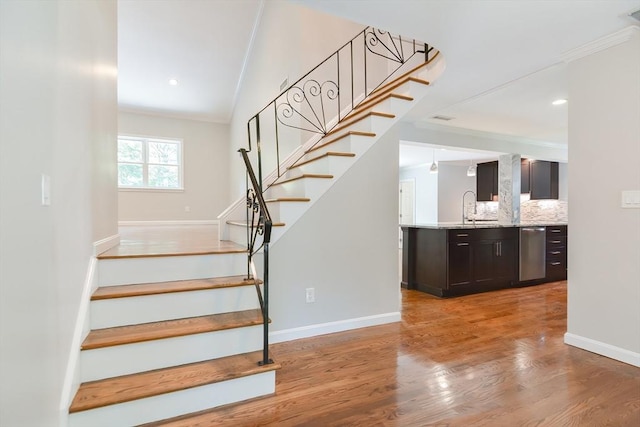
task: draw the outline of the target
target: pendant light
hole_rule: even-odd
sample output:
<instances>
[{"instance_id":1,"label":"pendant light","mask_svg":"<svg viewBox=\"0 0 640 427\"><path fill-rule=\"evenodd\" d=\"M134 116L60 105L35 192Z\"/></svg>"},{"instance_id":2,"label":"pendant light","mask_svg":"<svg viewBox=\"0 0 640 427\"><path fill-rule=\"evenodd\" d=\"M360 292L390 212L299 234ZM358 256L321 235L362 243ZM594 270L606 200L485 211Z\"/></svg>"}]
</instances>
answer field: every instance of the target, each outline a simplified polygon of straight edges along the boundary
<instances>
[{"instance_id":1,"label":"pendant light","mask_svg":"<svg viewBox=\"0 0 640 427\"><path fill-rule=\"evenodd\" d=\"M433 153L432 159L432 163L430 167L430 173L433 174L437 174L438 172L438 167L435 161L435 149L432 149L432 155Z\"/></svg>"},{"instance_id":2,"label":"pendant light","mask_svg":"<svg viewBox=\"0 0 640 427\"><path fill-rule=\"evenodd\" d=\"M467 170L467 176L470 177L475 177L476 175L476 166L474 165L473 164L471 159L469 160L470 164Z\"/></svg>"}]
</instances>

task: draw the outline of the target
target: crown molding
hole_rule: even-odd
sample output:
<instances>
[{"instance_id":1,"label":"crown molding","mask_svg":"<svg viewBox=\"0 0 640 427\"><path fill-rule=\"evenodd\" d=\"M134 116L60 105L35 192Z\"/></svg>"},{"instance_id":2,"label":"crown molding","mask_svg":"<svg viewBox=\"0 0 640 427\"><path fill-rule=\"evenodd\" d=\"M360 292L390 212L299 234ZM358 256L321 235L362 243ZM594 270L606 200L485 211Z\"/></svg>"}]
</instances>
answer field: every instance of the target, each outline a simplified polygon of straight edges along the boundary
<instances>
[{"instance_id":1,"label":"crown molding","mask_svg":"<svg viewBox=\"0 0 640 427\"><path fill-rule=\"evenodd\" d=\"M628 41L635 35L640 34L640 26L632 25L618 31L566 52L561 56L561 60L568 63L601 51Z\"/></svg>"},{"instance_id":2,"label":"crown molding","mask_svg":"<svg viewBox=\"0 0 640 427\"><path fill-rule=\"evenodd\" d=\"M549 141L533 139L523 137L515 135L502 134L472 129L436 124L423 121L417 121L410 124L419 129L450 133L460 135L511 142L515 142L528 145L555 149L566 150L568 144Z\"/></svg>"}]
</instances>

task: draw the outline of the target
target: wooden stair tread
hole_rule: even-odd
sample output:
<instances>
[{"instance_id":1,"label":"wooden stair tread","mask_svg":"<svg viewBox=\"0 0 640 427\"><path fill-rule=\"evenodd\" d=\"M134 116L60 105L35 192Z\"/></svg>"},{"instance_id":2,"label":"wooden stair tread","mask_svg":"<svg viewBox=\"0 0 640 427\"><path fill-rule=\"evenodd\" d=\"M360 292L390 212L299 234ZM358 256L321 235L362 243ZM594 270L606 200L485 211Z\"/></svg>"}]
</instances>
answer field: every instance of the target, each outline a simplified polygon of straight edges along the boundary
<instances>
[{"instance_id":1,"label":"wooden stair tread","mask_svg":"<svg viewBox=\"0 0 640 427\"><path fill-rule=\"evenodd\" d=\"M293 165L288 169L293 169L301 166L307 164L317 161L321 159L333 156L336 157L355 157L355 153L339 152L328 151L328 152L299 163Z\"/></svg>"},{"instance_id":2,"label":"wooden stair tread","mask_svg":"<svg viewBox=\"0 0 640 427\"><path fill-rule=\"evenodd\" d=\"M374 106L388 99L393 98L399 99L407 101L412 101L415 99L408 95L394 93L390 91L384 91L379 93L375 92L367 99L360 104L348 115L345 117L347 118L351 115L359 114L358 113Z\"/></svg>"},{"instance_id":3,"label":"wooden stair tread","mask_svg":"<svg viewBox=\"0 0 640 427\"><path fill-rule=\"evenodd\" d=\"M336 142L346 137L351 136L359 136L374 137L377 135L373 132L355 131L349 131L345 133L320 144L314 146L307 151L307 153L314 151Z\"/></svg>"},{"instance_id":4,"label":"wooden stair tread","mask_svg":"<svg viewBox=\"0 0 640 427\"><path fill-rule=\"evenodd\" d=\"M246 276L229 276L224 277L164 282L100 287L92 295L91 300L100 300L139 296L171 293L214 289L221 288L251 285L257 284L255 279L247 279ZM257 283L262 283L258 279Z\"/></svg>"},{"instance_id":5,"label":"wooden stair tread","mask_svg":"<svg viewBox=\"0 0 640 427\"><path fill-rule=\"evenodd\" d=\"M287 202L310 202L311 198L299 197L281 197L283 198L266 199L265 201L266 203Z\"/></svg>"},{"instance_id":6,"label":"wooden stair tread","mask_svg":"<svg viewBox=\"0 0 640 427\"><path fill-rule=\"evenodd\" d=\"M413 74L430 64L439 56L440 52L436 50L436 54L429 60L418 65L399 76L395 79L380 87L374 90L369 96L383 92L389 91L392 87L393 88L397 87L396 83L402 81L402 83L405 83L407 78L412 77ZM425 80L416 78L416 79L421 80L422 83L429 84L429 82Z\"/></svg>"},{"instance_id":7,"label":"wooden stair tread","mask_svg":"<svg viewBox=\"0 0 640 427\"><path fill-rule=\"evenodd\" d=\"M82 344L81 349L87 350L168 338L201 333L217 331L255 325L262 324L262 314L260 309L254 309L241 311L170 320L109 328L92 330Z\"/></svg>"},{"instance_id":8,"label":"wooden stair tread","mask_svg":"<svg viewBox=\"0 0 640 427\"><path fill-rule=\"evenodd\" d=\"M276 363L260 366L256 363L262 359L262 351L257 351L232 356L150 371L84 383L80 387L74 398L68 412L73 413L158 395L243 377L279 369L280 365Z\"/></svg>"},{"instance_id":9,"label":"wooden stair tread","mask_svg":"<svg viewBox=\"0 0 640 427\"><path fill-rule=\"evenodd\" d=\"M344 129L360 121L372 116L388 118L395 118L395 114L374 111L370 111L360 116L355 115L343 120L333 129L324 136L329 136L339 132Z\"/></svg>"},{"instance_id":10,"label":"wooden stair tread","mask_svg":"<svg viewBox=\"0 0 640 427\"><path fill-rule=\"evenodd\" d=\"M276 183L272 184L272 186L276 185L280 185L286 183L298 180L300 179L311 178L332 179L334 175L326 174L302 174L302 175L284 180Z\"/></svg>"},{"instance_id":11,"label":"wooden stair tread","mask_svg":"<svg viewBox=\"0 0 640 427\"><path fill-rule=\"evenodd\" d=\"M227 223L225 224L232 225L233 225L245 227L249 224L249 222L245 220L229 220L225 222ZM272 222L272 227L282 227L286 225L285 223L281 222Z\"/></svg>"}]
</instances>

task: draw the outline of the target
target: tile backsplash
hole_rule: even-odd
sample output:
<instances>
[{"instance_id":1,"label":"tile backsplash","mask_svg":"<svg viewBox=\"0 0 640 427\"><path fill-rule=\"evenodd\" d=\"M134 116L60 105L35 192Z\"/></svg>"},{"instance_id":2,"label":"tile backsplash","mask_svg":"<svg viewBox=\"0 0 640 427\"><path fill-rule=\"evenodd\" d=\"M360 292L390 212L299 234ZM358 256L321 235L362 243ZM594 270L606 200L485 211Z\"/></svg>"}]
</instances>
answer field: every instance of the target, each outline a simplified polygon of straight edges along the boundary
<instances>
[{"instance_id":1,"label":"tile backsplash","mask_svg":"<svg viewBox=\"0 0 640 427\"><path fill-rule=\"evenodd\" d=\"M564 200L521 200L520 212L521 222L566 222L568 219L568 202ZM498 202L477 202L477 214L473 215L473 202L466 204L467 217L471 219L474 217L478 220L498 220Z\"/></svg>"}]
</instances>

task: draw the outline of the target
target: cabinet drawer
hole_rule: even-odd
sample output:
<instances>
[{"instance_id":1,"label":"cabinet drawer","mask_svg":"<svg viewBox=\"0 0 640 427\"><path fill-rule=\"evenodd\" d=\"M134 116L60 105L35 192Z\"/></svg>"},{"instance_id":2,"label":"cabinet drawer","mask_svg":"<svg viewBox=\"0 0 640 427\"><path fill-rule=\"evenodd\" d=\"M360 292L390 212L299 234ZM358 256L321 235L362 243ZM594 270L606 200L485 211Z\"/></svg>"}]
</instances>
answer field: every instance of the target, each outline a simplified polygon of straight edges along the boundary
<instances>
[{"instance_id":1,"label":"cabinet drawer","mask_svg":"<svg viewBox=\"0 0 640 427\"><path fill-rule=\"evenodd\" d=\"M547 250L550 250L554 248L566 248L567 242L567 237L565 236L554 236L546 238L546 242L547 246Z\"/></svg>"},{"instance_id":2,"label":"cabinet drawer","mask_svg":"<svg viewBox=\"0 0 640 427\"><path fill-rule=\"evenodd\" d=\"M482 240L500 240L517 239L519 235L519 228L515 227L498 227L496 228L480 228L474 230L473 238L477 241Z\"/></svg>"},{"instance_id":3,"label":"cabinet drawer","mask_svg":"<svg viewBox=\"0 0 640 427\"><path fill-rule=\"evenodd\" d=\"M470 242L473 238L473 234L475 230L467 229L452 229L448 231L448 242Z\"/></svg>"},{"instance_id":4,"label":"cabinet drawer","mask_svg":"<svg viewBox=\"0 0 640 427\"><path fill-rule=\"evenodd\" d=\"M546 235L548 239L550 238L554 238L560 236L566 236L567 234L567 227L566 225L563 225L559 226L547 226L546 229Z\"/></svg>"},{"instance_id":5,"label":"cabinet drawer","mask_svg":"<svg viewBox=\"0 0 640 427\"><path fill-rule=\"evenodd\" d=\"M546 278L552 280L565 280L567 276L567 266L566 262L560 261L555 261L547 260L546 265Z\"/></svg>"},{"instance_id":6,"label":"cabinet drawer","mask_svg":"<svg viewBox=\"0 0 640 427\"><path fill-rule=\"evenodd\" d=\"M546 258L548 261L551 260L555 261L560 260L566 260L567 256L567 252L565 247L559 247L555 248L548 248L546 252Z\"/></svg>"}]
</instances>

